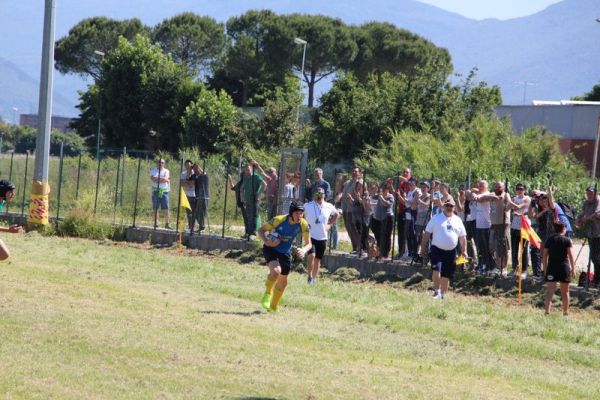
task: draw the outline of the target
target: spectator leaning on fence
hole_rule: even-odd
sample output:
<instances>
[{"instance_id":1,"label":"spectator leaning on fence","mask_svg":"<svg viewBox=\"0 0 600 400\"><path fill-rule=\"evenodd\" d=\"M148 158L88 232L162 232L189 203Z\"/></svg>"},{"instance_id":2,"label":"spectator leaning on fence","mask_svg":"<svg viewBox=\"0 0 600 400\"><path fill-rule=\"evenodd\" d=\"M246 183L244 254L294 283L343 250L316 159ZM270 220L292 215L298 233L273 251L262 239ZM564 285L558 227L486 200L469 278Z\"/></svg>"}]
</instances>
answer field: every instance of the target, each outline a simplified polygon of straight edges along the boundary
<instances>
[{"instance_id":1,"label":"spectator leaning on fence","mask_svg":"<svg viewBox=\"0 0 600 400\"><path fill-rule=\"evenodd\" d=\"M352 203L351 209L352 219L360 236L358 257L362 257L368 254L368 247L369 225L371 215L371 211L369 201L370 201L368 193L365 190L364 184L360 182L355 182L355 191L351 194L347 194L347 195Z\"/></svg>"},{"instance_id":2,"label":"spectator leaning on fence","mask_svg":"<svg viewBox=\"0 0 600 400\"><path fill-rule=\"evenodd\" d=\"M261 223L259 211L260 201L260 196L262 189L263 179L255 170L253 165L250 161L245 167L242 185L243 191L243 200L245 205L246 217L246 234L248 238L256 235L256 232Z\"/></svg>"},{"instance_id":3,"label":"spectator leaning on fence","mask_svg":"<svg viewBox=\"0 0 600 400\"><path fill-rule=\"evenodd\" d=\"M340 216L342 215L341 202L341 196L343 193L343 187L344 183L347 179L347 175L340 174L336 175L335 188L335 194L333 195L332 202L336 208L336 210ZM332 226L331 231L331 249L337 249L338 241L338 225L339 217Z\"/></svg>"},{"instance_id":4,"label":"spectator leaning on fence","mask_svg":"<svg viewBox=\"0 0 600 400\"><path fill-rule=\"evenodd\" d=\"M593 284L600 287L600 196L597 195L596 191L596 187L592 185L587 187L586 192L586 198L582 205L582 212L578 217L576 222L579 227L583 229L583 232L588 241L590 254L590 258L594 265L594 272L595 270Z\"/></svg>"},{"instance_id":5,"label":"spectator leaning on fence","mask_svg":"<svg viewBox=\"0 0 600 400\"><path fill-rule=\"evenodd\" d=\"M542 193L538 190L531 190L530 195L531 199L531 203L527 214L530 220L532 228L536 233L541 239L541 234L540 227L538 221L535 217L539 211L539 199ZM539 276L543 276L542 261L542 257L541 250L533 246L529 246L530 254L530 260L532 267L534 275Z\"/></svg>"},{"instance_id":6,"label":"spectator leaning on fence","mask_svg":"<svg viewBox=\"0 0 600 400\"><path fill-rule=\"evenodd\" d=\"M431 194L429 192L430 188L430 184L427 182L421 182L420 187L420 194L417 199L417 210L415 224L415 229L416 243L419 244L420 242L422 247L422 241L421 239L424 229L429 221L430 216L429 214L432 198ZM421 250L419 253L424 252L421 246Z\"/></svg>"},{"instance_id":7,"label":"spectator leaning on fence","mask_svg":"<svg viewBox=\"0 0 600 400\"><path fill-rule=\"evenodd\" d=\"M406 221L406 212L407 208L405 204L405 199L407 194L410 190L409 180L411 177L411 170L408 168L404 168L400 177L398 175L398 185L396 188L397 205L396 210L396 221L398 252L398 258L408 258L406 228L405 229Z\"/></svg>"},{"instance_id":8,"label":"spectator leaning on fence","mask_svg":"<svg viewBox=\"0 0 600 400\"><path fill-rule=\"evenodd\" d=\"M475 215L475 239L478 255L478 259L477 272L483 272L495 270L496 266L489 246L490 240L491 218L490 213L490 201L491 197L488 188L488 182L484 180L477 181L477 187L471 190L470 199L474 201L470 204L475 207L470 208Z\"/></svg>"},{"instance_id":9,"label":"spectator leaning on fence","mask_svg":"<svg viewBox=\"0 0 600 400\"><path fill-rule=\"evenodd\" d=\"M16 187L13 183L7 180L0 180L0 212L4 209L5 204L11 202L14 196L14 191ZM0 227L0 232L15 233L23 233L23 228L17 225L12 225L8 227ZM0 260L6 260L10 255L9 249L1 239L0 241Z\"/></svg>"},{"instance_id":10,"label":"spectator leaning on fence","mask_svg":"<svg viewBox=\"0 0 600 400\"><path fill-rule=\"evenodd\" d=\"M510 247L510 233L509 229L510 223L510 208L511 202L510 197L506 191L503 182L497 181L494 185L494 193L490 195L490 218L491 222L490 235L490 250L495 260L496 268L490 271L494 275L502 274L507 269Z\"/></svg>"},{"instance_id":11,"label":"spectator leaning on fence","mask_svg":"<svg viewBox=\"0 0 600 400\"><path fill-rule=\"evenodd\" d=\"M239 179L234 186L231 175L227 177L228 186L231 190L235 192L236 201L236 205L240 211L243 219L244 227L245 232L247 232L248 223L247 220L245 206L243 199L243 189L242 187L244 172L239 173ZM243 238L247 238L247 234L244 232Z\"/></svg>"},{"instance_id":12,"label":"spectator leaning on fence","mask_svg":"<svg viewBox=\"0 0 600 400\"><path fill-rule=\"evenodd\" d=\"M205 171L196 163L192 166L193 174L188 179L194 183L194 187L196 199L196 204L194 211L195 220L197 220L199 225L198 232L205 230L205 221L207 217L208 207L208 202L210 197L209 192L209 178Z\"/></svg>"},{"instance_id":13,"label":"spectator leaning on fence","mask_svg":"<svg viewBox=\"0 0 600 400\"><path fill-rule=\"evenodd\" d=\"M547 192L541 192L538 201L538 211L535 217L539 225L540 237L543 243L549 237L556 232L554 230L554 223L560 221L566 226L566 235L569 236L572 231L571 226L561 207L554 201L553 191L551 186L548 185Z\"/></svg>"},{"instance_id":14,"label":"spectator leaning on fence","mask_svg":"<svg viewBox=\"0 0 600 400\"><path fill-rule=\"evenodd\" d=\"M529 224L529 219L528 214L531 202L531 198L526 195L526 188L524 184L518 183L515 187L516 195L512 200L511 208L513 211L513 216L511 226L511 240L512 262L512 271L513 275L517 273L519 262L519 257L521 257L522 273L527 273L529 261L529 243L527 240L523 240L521 250L521 254L519 254L519 249L521 238L521 222L524 218ZM540 271L533 270L535 276L540 276Z\"/></svg>"},{"instance_id":15,"label":"spectator leaning on fence","mask_svg":"<svg viewBox=\"0 0 600 400\"><path fill-rule=\"evenodd\" d=\"M405 233L407 245L408 256L412 258L417 256L418 243L416 237L415 224L417 213L417 200L420 195L420 191L417 186L417 182L416 178L412 177L408 179L409 189L407 193L398 193L400 202L404 203L405 211Z\"/></svg>"},{"instance_id":16,"label":"spectator leaning on fence","mask_svg":"<svg viewBox=\"0 0 600 400\"><path fill-rule=\"evenodd\" d=\"M359 247L360 240L360 236L353 222L351 209L352 203L346 195L347 193L354 193L356 182L363 182L361 169L356 165L352 170L352 178L344 183L343 193L340 197L341 199L344 223L347 232L350 238L352 247L352 253L356 253Z\"/></svg>"},{"instance_id":17,"label":"spectator leaning on fence","mask_svg":"<svg viewBox=\"0 0 600 400\"><path fill-rule=\"evenodd\" d=\"M195 216L193 210L195 210L196 204L196 197L194 183L188 179L194 174L192 168L193 164L191 160L187 159L184 163L184 170L180 176L180 184L184 190L187 199L189 203L192 210L185 208L187 216L188 222L188 226L192 234L194 227Z\"/></svg>"},{"instance_id":18,"label":"spectator leaning on fence","mask_svg":"<svg viewBox=\"0 0 600 400\"><path fill-rule=\"evenodd\" d=\"M165 166L165 160L161 158L158 162L157 166L152 168L150 172L150 176L152 184L152 205L156 216L158 216L158 210L159 208L164 211L165 221L165 228L169 229L169 202L170 180L170 175L169 170ZM157 227L157 218L155 222L155 227Z\"/></svg>"},{"instance_id":19,"label":"spectator leaning on fence","mask_svg":"<svg viewBox=\"0 0 600 400\"><path fill-rule=\"evenodd\" d=\"M470 257L475 257L475 246L474 242L475 234L475 219L474 214L471 210L471 201L467 199L467 192L465 184L461 184L459 187L456 199L456 203L455 210L463 222L467 234L466 238L467 246L467 252Z\"/></svg>"},{"instance_id":20,"label":"spectator leaning on fence","mask_svg":"<svg viewBox=\"0 0 600 400\"><path fill-rule=\"evenodd\" d=\"M392 245L391 241L394 219L393 209L394 201L394 196L391 192L392 188L388 183L384 183L381 187L380 192L377 197L377 203L372 218L372 225L371 227L376 239L380 252L380 258L383 260L389 260L389 255Z\"/></svg>"},{"instance_id":21,"label":"spectator leaning on fence","mask_svg":"<svg viewBox=\"0 0 600 400\"><path fill-rule=\"evenodd\" d=\"M276 216L277 212L277 195L279 180L276 169L273 167L268 168L266 173L257 161L253 160L251 162L257 170L266 183L266 194L267 216L269 220Z\"/></svg>"}]
</instances>

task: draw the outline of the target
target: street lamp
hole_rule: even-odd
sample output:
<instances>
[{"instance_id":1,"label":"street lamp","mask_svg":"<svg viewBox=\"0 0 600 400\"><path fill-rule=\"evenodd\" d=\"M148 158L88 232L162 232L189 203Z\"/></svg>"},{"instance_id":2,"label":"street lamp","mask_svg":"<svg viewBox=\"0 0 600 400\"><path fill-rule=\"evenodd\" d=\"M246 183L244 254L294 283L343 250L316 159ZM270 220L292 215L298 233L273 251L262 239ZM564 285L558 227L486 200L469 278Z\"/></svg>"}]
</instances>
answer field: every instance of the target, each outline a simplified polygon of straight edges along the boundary
<instances>
[{"instance_id":1,"label":"street lamp","mask_svg":"<svg viewBox=\"0 0 600 400\"><path fill-rule=\"evenodd\" d=\"M97 110L98 114L98 123L97 138L96 159L99 160L100 145L101 125L101 119L99 114L99 110ZM102 61L104 60L105 53L101 51L97 50L94 50L94 54L100 56Z\"/></svg>"},{"instance_id":2,"label":"street lamp","mask_svg":"<svg viewBox=\"0 0 600 400\"><path fill-rule=\"evenodd\" d=\"M16 125L17 125L17 114L19 110L17 107L12 107L13 115L13 124Z\"/></svg>"},{"instance_id":3,"label":"street lamp","mask_svg":"<svg viewBox=\"0 0 600 400\"><path fill-rule=\"evenodd\" d=\"M303 75L304 71L305 60L307 41L297 37L294 39L294 43L298 45L302 45L303 47L303 52L300 77L300 89L302 90ZM297 119L297 123L299 120L300 105L298 108Z\"/></svg>"}]
</instances>

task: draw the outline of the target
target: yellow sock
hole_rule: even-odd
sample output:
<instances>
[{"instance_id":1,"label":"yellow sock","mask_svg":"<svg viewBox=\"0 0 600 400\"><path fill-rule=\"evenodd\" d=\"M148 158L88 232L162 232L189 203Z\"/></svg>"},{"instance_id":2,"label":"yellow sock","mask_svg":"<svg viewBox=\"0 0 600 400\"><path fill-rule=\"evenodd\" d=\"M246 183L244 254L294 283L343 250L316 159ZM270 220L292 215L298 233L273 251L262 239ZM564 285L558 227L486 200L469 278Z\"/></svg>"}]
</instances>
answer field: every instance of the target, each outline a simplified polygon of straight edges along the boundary
<instances>
[{"instance_id":1,"label":"yellow sock","mask_svg":"<svg viewBox=\"0 0 600 400\"><path fill-rule=\"evenodd\" d=\"M276 289L275 288L273 296L271 300L270 308L275 311L278 309L278 305L283 294L283 291Z\"/></svg>"},{"instance_id":2,"label":"yellow sock","mask_svg":"<svg viewBox=\"0 0 600 400\"><path fill-rule=\"evenodd\" d=\"M265 287L266 287L265 293L272 294L274 286L275 286L276 280L273 280L269 277L267 277L267 279L265 283Z\"/></svg>"}]
</instances>

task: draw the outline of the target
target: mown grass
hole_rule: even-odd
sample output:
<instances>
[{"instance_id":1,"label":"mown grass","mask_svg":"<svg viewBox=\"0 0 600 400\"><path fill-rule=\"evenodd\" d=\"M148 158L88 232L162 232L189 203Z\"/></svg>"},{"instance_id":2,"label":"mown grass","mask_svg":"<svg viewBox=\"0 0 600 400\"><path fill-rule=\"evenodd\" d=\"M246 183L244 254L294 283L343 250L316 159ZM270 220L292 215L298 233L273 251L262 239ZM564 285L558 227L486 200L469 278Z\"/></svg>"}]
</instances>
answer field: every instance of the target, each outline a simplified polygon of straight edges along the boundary
<instances>
[{"instance_id":1,"label":"mown grass","mask_svg":"<svg viewBox=\"0 0 600 400\"><path fill-rule=\"evenodd\" d=\"M600 386L596 378L600 365L600 324L596 312L578 312L565 319L558 313L548 316L528 306L518 307L502 300L454 295L443 303L434 302L426 293L371 283L351 284L324 277L317 286L307 287L304 276L292 272L280 314L267 314L258 307L267 268L256 264L242 266L234 261L190 251L181 256L171 250L27 234L2 236L13 252L10 261L0 264L0 393L9 398L148 398L415 399L584 399L599 398Z\"/></svg>"}]
</instances>

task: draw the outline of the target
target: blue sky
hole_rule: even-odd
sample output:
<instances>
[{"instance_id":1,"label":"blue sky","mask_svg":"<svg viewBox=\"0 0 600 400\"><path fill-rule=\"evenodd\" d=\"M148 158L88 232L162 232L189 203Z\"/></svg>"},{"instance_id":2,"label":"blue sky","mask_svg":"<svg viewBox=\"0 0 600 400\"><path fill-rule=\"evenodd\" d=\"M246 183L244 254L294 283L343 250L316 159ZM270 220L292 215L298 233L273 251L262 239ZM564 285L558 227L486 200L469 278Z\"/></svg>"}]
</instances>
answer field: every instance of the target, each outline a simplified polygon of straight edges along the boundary
<instances>
[{"instance_id":1,"label":"blue sky","mask_svg":"<svg viewBox=\"0 0 600 400\"><path fill-rule=\"evenodd\" d=\"M550 5L560 2L562 0L417 0L419 1L430 4L449 11L454 12L469 18L475 19L496 18L502 20L530 15L542 10Z\"/></svg>"}]
</instances>

